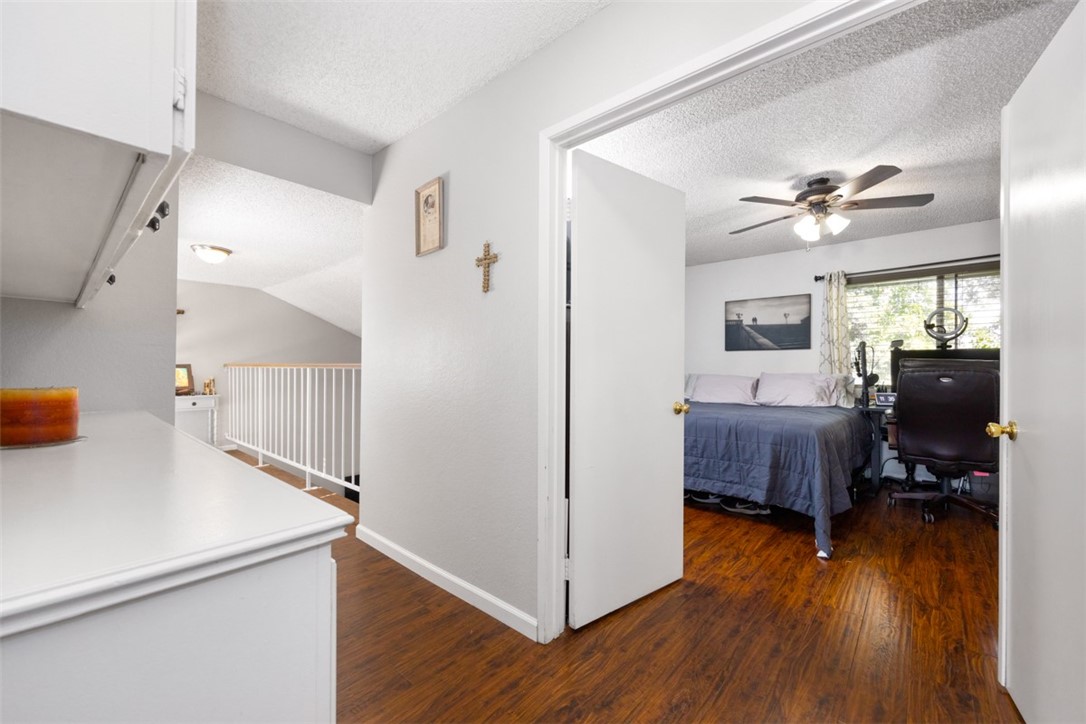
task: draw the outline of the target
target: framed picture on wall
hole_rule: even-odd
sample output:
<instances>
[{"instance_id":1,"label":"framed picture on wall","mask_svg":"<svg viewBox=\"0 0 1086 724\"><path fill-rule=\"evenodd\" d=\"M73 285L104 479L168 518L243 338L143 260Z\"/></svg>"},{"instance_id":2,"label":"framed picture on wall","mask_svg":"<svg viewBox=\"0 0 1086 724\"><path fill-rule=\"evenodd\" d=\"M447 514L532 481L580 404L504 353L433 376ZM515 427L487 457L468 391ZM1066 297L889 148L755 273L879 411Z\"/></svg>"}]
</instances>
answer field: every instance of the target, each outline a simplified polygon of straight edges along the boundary
<instances>
[{"instance_id":1,"label":"framed picture on wall","mask_svg":"<svg viewBox=\"0 0 1086 724\"><path fill-rule=\"evenodd\" d=\"M175 370L175 395L189 395L194 394L194 382L191 364L177 364Z\"/></svg>"},{"instance_id":2,"label":"framed picture on wall","mask_svg":"<svg viewBox=\"0 0 1086 724\"><path fill-rule=\"evenodd\" d=\"M416 256L422 256L440 250L444 245L443 222L443 182L441 177L437 177L415 190L415 219L416 241Z\"/></svg>"},{"instance_id":3,"label":"framed picture on wall","mask_svg":"<svg viewBox=\"0 0 1086 724\"><path fill-rule=\"evenodd\" d=\"M729 301L725 301L725 351L736 351L811 349L811 294L796 295Z\"/></svg>"}]
</instances>

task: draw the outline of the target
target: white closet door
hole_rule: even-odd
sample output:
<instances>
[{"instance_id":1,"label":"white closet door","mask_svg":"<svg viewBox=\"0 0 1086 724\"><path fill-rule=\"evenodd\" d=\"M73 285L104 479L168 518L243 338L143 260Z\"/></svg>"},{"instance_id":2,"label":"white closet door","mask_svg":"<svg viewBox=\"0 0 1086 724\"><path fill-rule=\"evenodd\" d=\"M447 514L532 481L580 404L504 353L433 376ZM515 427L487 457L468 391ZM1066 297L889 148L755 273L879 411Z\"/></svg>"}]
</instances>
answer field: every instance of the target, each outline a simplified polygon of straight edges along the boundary
<instances>
[{"instance_id":1,"label":"white closet door","mask_svg":"<svg viewBox=\"0 0 1086 724\"><path fill-rule=\"evenodd\" d=\"M682 577L683 565L683 416L675 413L672 406L684 398L685 197L683 193L585 153L573 151L570 403L570 569L569 622L575 629Z\"/></svg>"},{"instance_id":2,"label":"white closet door","mask_svg":"<svg viewBox=\"0 0 1086 724\"><path fill-rule=\"evenodd\" d=\"M1083 431L1086 427L1086 298L1082 286L1086 267L1086 25L1086 3L1078 4L1003 112L1003 207L1004 343L1001 402L1005 422L1013 417L1020 428L1015 442L1003 437L1001 540L1001 666L1005 684L1026 722L1086 722L1086 527L1086 486L1083 482Z\"/></svg>"}]
</instances>

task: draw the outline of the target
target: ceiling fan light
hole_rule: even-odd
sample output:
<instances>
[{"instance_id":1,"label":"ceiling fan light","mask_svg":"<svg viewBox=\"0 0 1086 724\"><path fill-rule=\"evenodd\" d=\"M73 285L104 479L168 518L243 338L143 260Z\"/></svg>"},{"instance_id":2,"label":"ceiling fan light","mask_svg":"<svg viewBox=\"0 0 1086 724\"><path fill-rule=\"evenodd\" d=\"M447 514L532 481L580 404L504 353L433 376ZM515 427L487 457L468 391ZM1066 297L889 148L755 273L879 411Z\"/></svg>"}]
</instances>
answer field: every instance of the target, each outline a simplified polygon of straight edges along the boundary
<instances>
[{"instance_id":1,"label":"ceiling fan light","mask_svg":"<svg viewBox=\"0 0 1086 724\"><path fill-rule=\"evenodd\" d=\"M830 214L825 219L825 223L829 228L830 232L834 235L838 234L842 231L849 225L851 220L838 214Z\"/></svg>"},{"instance_id":2,"label":"ceiling fan light","mask_svg":"<svg viewBox=\"0 0 1086 724\"><path fill-rule=\"evenodd\" d=\"M232 250L223 247L200 244L193 244L190 247L195 254L203 261L210 264L219 264L232 254Z\"/></svg>"},{"instance_id":3,"label":"ceiling fan light","mask_svg":"<svg viewBox=\"0 0 1086 724\"><path fill-rule=\"evenodd\" d=\"M807 215L794 225L794 230L804 241L818 241L821 235L818 223L813 216Z\"/></svg>"}]
</instances>

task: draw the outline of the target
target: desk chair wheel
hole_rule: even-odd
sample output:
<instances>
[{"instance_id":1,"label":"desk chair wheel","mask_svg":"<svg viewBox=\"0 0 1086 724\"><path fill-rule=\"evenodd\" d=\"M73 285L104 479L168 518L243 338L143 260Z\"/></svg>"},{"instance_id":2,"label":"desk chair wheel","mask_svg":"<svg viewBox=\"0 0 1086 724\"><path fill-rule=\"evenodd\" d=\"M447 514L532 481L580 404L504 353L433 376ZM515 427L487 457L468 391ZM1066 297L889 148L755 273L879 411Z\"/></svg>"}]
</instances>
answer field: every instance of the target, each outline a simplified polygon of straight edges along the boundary
<instances>
[{"instance_id":1,"label":"desk chair wheel","mask_svg":"<svg viewBox=\"0 0 1086 724\"><path fill-rule=\"evenodd\" d=\"M923 521L928 524L933 523L935 519L934 514L929 511L924 511L922 514Z\"/></svg>"},{"instance_id":2,"label":"desk chair wheel","mask_svg":"<svg viewBox=\"0 0 1086 724\"><path fill-rule=\"evenodd\" d=\"M896 498L888 496L887 501L887 506L890 507L895 507L897 502Z\"/></svg>"}]
</instances>

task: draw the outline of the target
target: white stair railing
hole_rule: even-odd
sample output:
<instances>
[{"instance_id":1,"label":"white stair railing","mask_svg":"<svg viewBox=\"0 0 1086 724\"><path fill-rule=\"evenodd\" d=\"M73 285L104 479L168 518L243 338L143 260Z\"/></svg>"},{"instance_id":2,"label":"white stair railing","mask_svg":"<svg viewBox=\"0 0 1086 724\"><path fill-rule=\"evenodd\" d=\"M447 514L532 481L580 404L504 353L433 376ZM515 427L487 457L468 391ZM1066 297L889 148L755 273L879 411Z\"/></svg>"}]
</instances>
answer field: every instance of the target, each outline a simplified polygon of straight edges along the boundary
<instances>
[{"instance_id":1,"label":"white stair railing","mask_svg":"<svg viewBox=\"0 0 1086 724\"><path fill-rule=\"evenodd\" d=\"M228 387L225 391L229 410L225 436L227 440L256 452L260 465L266 457L304 471L307 489L313 487L313 475L357 492L360 467L359 433L360 423L360 364L226 364Z\"/></svg>"}]
</instances>

